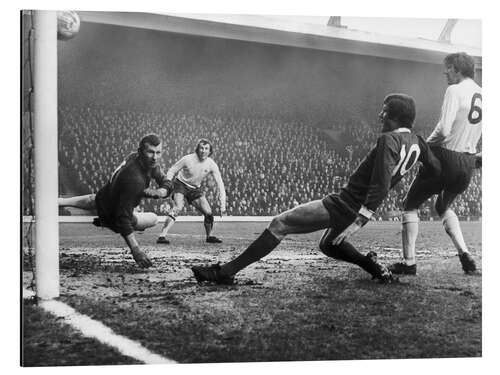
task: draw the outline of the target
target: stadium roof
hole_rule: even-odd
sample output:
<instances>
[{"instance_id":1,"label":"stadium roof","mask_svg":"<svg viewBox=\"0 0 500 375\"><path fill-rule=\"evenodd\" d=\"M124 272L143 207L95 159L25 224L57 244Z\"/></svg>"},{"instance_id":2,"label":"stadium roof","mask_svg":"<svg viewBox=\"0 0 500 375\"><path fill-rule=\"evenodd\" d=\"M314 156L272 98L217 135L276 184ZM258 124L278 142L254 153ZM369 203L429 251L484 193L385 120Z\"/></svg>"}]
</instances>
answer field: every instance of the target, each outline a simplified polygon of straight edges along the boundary
<instances>
[{"instance_id":1,"label":"stadium roof","mask_svg":"<svg viewBox=\"0 0 500 375\"><path fill-rule=\"evenodd\" d=\"M243 15L211 14L160 14L125 12L79 12L83 21L102 23L198 35L317 49L414 61L441 63L445 55L452 52L463 51L475 56L479 66L481 62L481 35L480 20L456 20L448 24L446 19L359 18L349 17L337 18L337 26L328 25L330 17ZM457 38L456 35L467 35L469 40ZM447 41L437 41L447 33ZM458 44L460 42L475 45Z\"/></svg>"}]
</instances>

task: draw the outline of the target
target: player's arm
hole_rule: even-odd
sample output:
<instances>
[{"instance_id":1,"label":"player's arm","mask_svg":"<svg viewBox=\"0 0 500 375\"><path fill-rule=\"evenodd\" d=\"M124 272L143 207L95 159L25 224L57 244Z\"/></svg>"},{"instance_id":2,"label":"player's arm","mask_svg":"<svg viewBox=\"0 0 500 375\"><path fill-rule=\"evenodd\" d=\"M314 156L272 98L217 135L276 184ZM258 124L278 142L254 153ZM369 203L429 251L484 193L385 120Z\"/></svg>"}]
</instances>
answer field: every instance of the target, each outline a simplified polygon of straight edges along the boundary
<instances>
[{"instance_id":1,"label":"player's arm","mask_svg":"<svg viewBox=\"0 0 500 375\"><path fill-rule=\"evenodd\" d=\"M453 123L456 118L459 107L459 98L456 92L456 85L451 85L447 88L442 105L440 119L434 130L428 138L427 141L430 145L438 145L450 134Z\"/></svg>"},{"instance_id":2,"label":"player's arm","mask_svg":"<svg viewBox=\"0 0 500 375\"><path fill-rule=\"evenodd\" d=\"M125 237L134 231L133 218L133 214L134 208L132 198L125 192L121 192L119 199L119 203L114 213L114 226L118 229L120 234Z\"/></svg>"},{"instance_id":3,"label":"player's arm","mask_svg":"<svg viewBox=\"0 0 500 375\"><path fill-rule=\"evenodd\" d=\"M114 213L114 225L125 240L129 248L134 259L138 264L140 266L144 268L150 267L152 264L151 260L141 251L134 235L134 221L133 217L134 203L136 200L137 196L142 194L142 186L139 180L131 178L120 181L117 181L121 187L118 200L118 205L116 210Z\"/></svg>"},{"instance_id":4,"label":"player's arm","mask_svg":"<svg viewBox=\"0 0 500 375\"><path fill-rule=\"evenodd\" d=\"M170 195L173 190L173 180L179 171L184 167L186 163L185 161L186 157L183 157L178 161L164 174L162 170L159 167L154 169L152 176L158 184L158 188L156 189L147 187L143 192L143 196L147 198L160 199L166 198Z\"/></svg>"},{"instance_id":5,"label":"player's arm","mask_svg":"<svg viewBox=\"0 0 500 375\"><path fill-rule=\"evenodd\" d=\"M226 211L226 195L225 188L221 175L220 171L216 163L214 162L213 164L212 173L216 182L218 188L219 194L219 199L221 214L224 214Z\"/></svg>"},{"instance_id":6,"label":"player's arm","mask_svg":"<svg viewBox=\"0 0 500 375\"><path fill-rule=\"evenodd\" d=\"M139 266L143 268L147 268L152 266L152 263L145 253L140 250L138 243L133 232L132 232L127 235L122 235L126 242L129 248L134 259Z\"/></svg>"},{"instance_id":7,"label":"player's arm","mask_svg":"<svg viewBox=\"0 0 500 375\"><path fill-rule=\"evenodd\" d=\"M146 188L144 191L144 197L148 198L159 199L163 199L168 197L171 193L173 189L173 182L167 178L166 173L165 175L160 167L155 167L152 172L152 177L156 182L159 188Z\"/></svg>"}]
</instances>

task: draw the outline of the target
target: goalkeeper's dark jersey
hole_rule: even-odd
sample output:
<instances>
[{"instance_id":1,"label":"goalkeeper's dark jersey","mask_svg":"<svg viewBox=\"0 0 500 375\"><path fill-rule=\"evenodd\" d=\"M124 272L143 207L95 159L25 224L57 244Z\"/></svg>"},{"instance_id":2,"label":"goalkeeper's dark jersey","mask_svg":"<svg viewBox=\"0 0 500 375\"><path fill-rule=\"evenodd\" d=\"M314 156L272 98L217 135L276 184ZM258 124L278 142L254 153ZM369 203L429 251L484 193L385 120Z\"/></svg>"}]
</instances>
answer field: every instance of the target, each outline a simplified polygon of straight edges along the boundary
<instances>
[{"instance_id":1,"label":"goalkeeper's dark jersey","mask_svg":"<svg viewBox=\"0 0 500 375\"><path fill-rule=\"evenodd\" d=\"M166 188L166 176L158 165L153 168L151 168L143 164L137 153L131 153L125 160L114 172L107 184L96 193L96 203L98 214L104 225L116 232L126 236L133 232L135 223L133 215L134 208L139 205L141 200L144 196L144 190L149 187L152 178L154 179L160 187Z\"/></svg>"},{"instance_id":2,"label":"goalkeeper's dark jersey","mask_svg":"<svg viewBox=\"0 0 500 375\"><path fill-rule=\"evenodd\" d=\"M358 167L340 193L340 197L357 212L362 205L374 212L382 202L391 188L395 186L402 178L418 161L422 162L427 171L438 176L440 172L440 163L432 153L424 140L419 136L412 133L405 128L400 128L394 131L381 134L377 140L377 144L368 154Z\"/></svg>"}]
</instances>

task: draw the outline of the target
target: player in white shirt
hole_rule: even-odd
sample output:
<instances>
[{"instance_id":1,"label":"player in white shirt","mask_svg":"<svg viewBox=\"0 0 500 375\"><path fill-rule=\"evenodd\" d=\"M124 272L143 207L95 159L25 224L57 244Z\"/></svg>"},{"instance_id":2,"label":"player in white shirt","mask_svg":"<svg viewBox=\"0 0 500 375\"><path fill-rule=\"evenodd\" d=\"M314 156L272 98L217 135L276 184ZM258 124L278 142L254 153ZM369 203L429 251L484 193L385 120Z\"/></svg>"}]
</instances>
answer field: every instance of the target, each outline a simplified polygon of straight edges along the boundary
<instances>
[{"instance_id":1,"label":"player in white shirt","mask_svg":"<svg viewBox=\"0 0 500 375\"><path fill-rule=\"evenodd\" d=\"M220 208L221 215L226 212L226 194L220 171L214 160L210 157L213 152L213 147L209 140L201 138L198 142L194 153L186 155L174 164L168 171L166 176L169 181L173 181L173 207L168 211L165 223L161 233L156 242L164 245L171 242L166 238L170 229L175 222L177 216L184 206L184 200L194 206L198 211L204 215L204 225L206 233L206 242L211 243L218 243L223 242L218 238L211 235L214 224L214 217L210 206L201 189L201 184L208 174L212 174L218 187Z\"/></svg>"},{"instance_id":2,"label":"player in white shirt","mask_svg":"<svg viewBox=\"0 0 500 375\"><path fill-rule=\"evenodd\" d=\"M480 167L481 163L481 157L476 148L481 137L482 125L482 88L474 82L474 60L465 53L454 53L447 56L444 60L445 72L448 84L441 111L440 119L427 141L436 157L440 160L442 168L441 176L435 177L429 176L425 169L421 168L410 188L404 202L404 210L402 218L402 235L403 261L392 264L389 268L393 273L415 275L416 271L415 246L418 230L418 207L434 194L438 195L435 205L436 210L442 220L445 231L449 235L457 250L465 274L476 272L476 265L469 252L464 240L458 218L450 206L457 196L466 190L469 185L475 168Z\"/></svg>"}]
</instances>

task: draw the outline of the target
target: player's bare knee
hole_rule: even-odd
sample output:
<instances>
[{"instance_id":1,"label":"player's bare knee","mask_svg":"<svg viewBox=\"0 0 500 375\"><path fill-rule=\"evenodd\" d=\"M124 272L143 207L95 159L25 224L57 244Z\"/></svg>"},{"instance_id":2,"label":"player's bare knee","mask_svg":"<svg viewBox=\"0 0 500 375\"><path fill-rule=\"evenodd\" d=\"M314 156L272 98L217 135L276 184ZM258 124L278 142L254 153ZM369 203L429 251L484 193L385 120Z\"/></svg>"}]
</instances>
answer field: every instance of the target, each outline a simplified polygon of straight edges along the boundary
<instances>
[{"instance_id":1,"label":"player's bare knee","mask_svg":"<svg viewBox=\"0 0 500 375\"><path fill-rule=\"evenodd\" d=\"M159 220L157 215L154 213L148 213L151 215L150 218L150 224L151 228L152 226L156 226L157 225Z\"/></svg>"},{"instance_id":2,"label":"player's bare knee","mask_svg":"<svg viewBox=\"0 0 500 375\"><path fill-rule=\"evenodd\" d=\"M287 230L288 226L286 223L286 219L284 215L280 214L282 215L275 216L272 220L267 229L277 237L283 237L287 234Z\"/></svg>"},{"instance_id":3,"label":"player's bare knee","mask_svg":"<svg viewBox=\"0 0 500 375\"><path fill-rule=\"evenodd\" d=\"M141 231L154 226L157 225L158 221L158 216L154 213L136 213L137 222L135 228L137 230Z\"/></svg>"}]
</instances>

